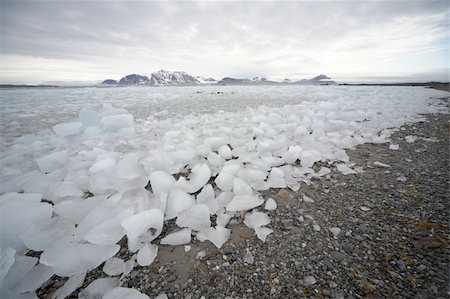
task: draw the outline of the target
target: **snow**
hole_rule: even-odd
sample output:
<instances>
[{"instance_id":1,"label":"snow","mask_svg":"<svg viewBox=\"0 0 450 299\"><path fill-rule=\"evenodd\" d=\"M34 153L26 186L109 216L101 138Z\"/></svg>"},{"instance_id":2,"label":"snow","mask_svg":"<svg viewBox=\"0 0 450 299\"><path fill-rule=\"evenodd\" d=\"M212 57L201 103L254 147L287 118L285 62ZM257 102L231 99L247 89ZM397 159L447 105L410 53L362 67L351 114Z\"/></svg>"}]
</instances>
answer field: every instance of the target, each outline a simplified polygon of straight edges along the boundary
<instances>
[{"instance_id":1,"label":"snow","mask_svg":"<svg viewBox=\"0 0 450 299\"><path fill-rule=\"evenodd\" d=\"M345 151L360 144L390 142L390 135L400 126L422 120L424 113L447 112L436 99L446 93L430 89L409 87L283 86L248 87L220 86L222 93L217 97L217 87L201 86L198 94L189 87L159 89L154 93L142 88L99 89L95 88L0 90L2 131L0 151L0 218L1 274L8 289L1 289L2 295L36 288L53 274L72 277L60 290L61 297L77 287L82 275L106 261L105 271L113 275L127 275L134 266L134 260L120 261L113 258L119 250L117 243L126 235L128 251L138 252L138 264L150 264L156 256L156 245L150 243L158 237L169 220L173 219L182 230L166 235L160 243L175 246L190 242L191 230L198 231L197 239L212 241L218 248L228 239L230 231L224 227L241 212L250 213L245 221L254 228L256 236L263 241L273 231L265 226L269 215L251 210L264 204L258 192L272 188L289 188L296 191L316 177L327 175L336 169L344 174L359 174L361 167L351 163ZM80 293L80 298L100 297L118 285L118 280L96 280ZM40 260L23 256L29 250L41 251ZM269 211L275 209L277 204L269 198L263 207ZM99 101L88 99L101 99L110 103L98 108ZM404 141L413 143L418 137L410 135ZM327 164L316 171L317 161ZM391 143L389 149L396 150L399 146ZM215 217L217 227L210 227Z\"/></svg>"}]
</instances>

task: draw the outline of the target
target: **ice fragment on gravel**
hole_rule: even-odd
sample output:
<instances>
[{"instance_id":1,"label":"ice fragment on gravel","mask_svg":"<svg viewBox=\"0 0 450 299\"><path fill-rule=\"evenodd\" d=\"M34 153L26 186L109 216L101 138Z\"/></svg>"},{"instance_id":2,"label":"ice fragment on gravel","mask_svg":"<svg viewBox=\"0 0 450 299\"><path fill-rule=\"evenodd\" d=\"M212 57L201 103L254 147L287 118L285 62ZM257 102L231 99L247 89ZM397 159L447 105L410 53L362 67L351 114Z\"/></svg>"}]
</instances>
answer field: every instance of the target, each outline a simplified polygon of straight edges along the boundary
<instances>
[{"instance_id":1,"label":"ice fragment on gravel","mask_svg":"<svg viewBox=\"0 0 450 299\"><path fill-rule=\"evenodd\" d=\"M40 255L40 263L53 267L56 275L63 276L70 276L88 271L97 267L106 260L112 257L119 251L120 247L119 245L99 245L89 244L67 243L61 242L51 246Z\"/></svg>"},{"instance_id":2,"label":"ice fragment on gravel","mask_svg":"<svg viewBox=\"0 0 450 299\"><path fill-rule=\"evenodd\" d=\"M97 173L103 171L107 171L112 168L116 166L116 163L114 159L110 158L106 158L94 163L89 169L89 172L92 173Z\"/></svg>"},{"instance_id":3,"label":"ice fragment on gravel","mask_svg":"<svg viewBox=\"0 0 450 299\"><path fill-rule=\"evenodd\" d=\"M332 234L336 239L341 232L341 229L337 227L333 227L329 229Z\"/></svg>"},{"instance_id":4,"label":"ice fragment on gravel","mask_svg":"<svg viewBox=\"0 0 450 299\"><path fill-rule=\"evenodd\" d=\"M275 168L275 167L270 171L269 176L267 182L271 188L285 188L286 186L285 175L283 171L279 168Z\"/></svg>"},{"instance_id":5,"label":"ice fragment on gravel","mask_svg":"<svg viewBox=\"0 0 450 299\"><path fill-rule=\"evenodd\" d=\"M100 126L105 132L112 133L120 133L126 131L123 129L133 129L134 127L134 119L132 115L130 114L117 114L119 115L115 115L105 116L101 118Z\"/></svg>"},{"instance_id":6,"label":"ice fragment on gravel","mask_svg":"<svg viewBox=\"0 0 450 299\"><path fill-rule=\"evenodd\" d=\"M202 230L198 232L197 237L201 242L208 240L212 242L217 248L221 248L223 244L227 241L230 235L230 229L225 228L221 226L216 226L215 228L211 227L203 229Z\"/></svg>"},{"instance_id":7,"label":"ice fragment on gravel","mask_svg":"<svg viewBox=\"0 0 450 299\"><path fill-rule=\"evenodd\" d=\"M184 177L180 177L180 179L176 182L176 186L181 189L188 193L194 193L201 189L208 182L211 177L211 171L209 167L205 164L198 164L191 169L192 174L189 177L189 182Z\"/></svg>"},{"instance_id":8,"label":"ice fragment on gravel","mask_svg":"<svg viewBox=\"0 0 450 299\"><path fill-rule=\"evenodd\" d=\"M231 212L242 211L251 209L261 205L264 201L260 198L256 196L252 195L236 195L238 196L234 196L230 203L227 204L226 209Z\"/></svg>"},{"instance_id":9,"label":"ice fragment on gravel","mask_svg":"<svg viewBox=\"0 0 450 299\"><path fill-rule=\"evenodd\" d=\"M222 170L216 178L215 181L216 184L221 190L226 191L231 191L233 187L234 183L235 176L226 171Z\"/></svg>"},{"instance_id":10,"label":"ice fragment on gravel","mask_svg":"<svg viewBox=\"0 0 450 299\"><path fill-rule=\"evenodd\" d=\"M261 241L265 242L266 239L268 235L272 233L273 231L272 229L265 227L258 227L254 229L257 236Z\"/></svg>"},{"instance_id":11,"label":"ice fragment on gravel","mask_svg":"<svg viewBox=\"0 0 450 299\"><path fill-rule=\"evenodd\" d=\"M53 130L57 136L62 137L64 137L74 135L80 133L82 127L82 123L78 122L68 122L66 123L61 123L54 126L53 125Z\"/></svg>"},{"instance_id":12,"label":"ice fragment on gravel","mask_svg":"<svg viewBox=\"0 0 450 299\"><path fill-rule=\"evenodd\" d=\"M253 192L252 188L246 182L239 178L235 178L233 184L233 191L234 195L244 195L246 194L251 195Z\"/></svg>"},{"instance_id":13,"label":"ice fragment on gravel","mask_svg":"<svg viewBox=\"0 0 450 299\"><path fill-rule=\"evenodd\" d=\"M158 251L158 246L154 244L147 244L139 250L137 254L137 263L141 266L148 266L153 262L157 255Z\"/></svg>"},{"instance_id":14,"label":"ice fragment on gravel","mask_svg":"<svg viewBox=\"0 0 450 299\"><path fill-rule=\"evenodd\" d=\"M38 258L26 256L20 256L16 255L14 258L14 264L9 268L7 263L5 264L0 257L0 269L3 271L7 271L7 274L1 271L0 278L0 289L2 288L1 283L3 280L3 287L9 289L10 289L16 284L35 266L38 261ZM0 249L0 252L5 251L5 249ZM4 273L6 275L3 279ZM1 257L2 253L0 253Z\"/></svg>"},{"instance_id":15,"label":"ice fragment on gravel","mask_svg":"<svg viewBox=\"0 0 450 299\"><path fill-rule=\"evenodd\" d=\"M193 196L179 189L175 188L170 191L168 196L165 214L165 220L169 220L177 217L180 212L189 209L196 204L196 202Z\"/></svg>"},{"instance_id":16,"label":"ice fragment on gravel","mask_svg":"<svg viewBox=\"0 0 450 299\"><path fill-rule=\"evenodd\" d=\"M254 229L259 227L264 226L270 223L270 219L266 213L260 212L255 212L254 210L254 212L250 214L245 217L244 224L248 227Z\"/></svg>"},{"instance_id":17,"label":"ice fragment on gravel","mask_svg":"<svg viewBox=\"0 0 450 299\"><path fill-rule=\"evenodd\" d=\"M37 163L40 170L44 173L48 173L56 169L63 167L67 162L67 151L58 151L60 152L55 152L37 159L36 160Z\"/></svg>"},{"instance_id":18,"label":"ice fragment on gravel","mask_svg":"<svg viewBox=\"0 0 450 299\"><path fill-rule=\"evenodd\" d=\"M314 285L316 282L316 280L314 276L305 276L303 280L304 280L305 285L309 286L310 285Z\"/></svg>"},{"instance_id":19,"label":"ice fragment on gravel","mask_svg":"<svg viewBox=\"0 0 450 299\"><path fill-rule=\"evenodd\" d=\"M360 210L365 211L369 211L372 210L368 207L364 206L360 206Z\"/></svg>"},{"instance_id":20,"label":"ice fragment on gravel","mask_svg":"<svg viewBox=\"0 0 450 299\"><path fill-rule=\"evenodd\" d=\"M25 245L30 249L37 251L43 251L60 239L65 237L68 238L74 233L75 227L74 223L68 220L61 217L54 217L49 220L36 227L29 232L22 235L23 240Z\"/></svg>"},{"instance_id":21,"label":"ice fragment on gravel","mask_svg":"<svg viewBox=\"0 0 450 299\"><path fill-rule=\"evenodd\" d=\"M174 232L169 234L160 241L161 244L166 245L170 245L174 246L187 244L191 242L191 229L187 228Z\"/></svg>"},{"instance_id":22,"label":"ice fragment on gravel","mask_svg":"<svg viewBox=\"0 0 450 299\"><path fill-rule=\"evenodd\" d=\"M153 299L168 299L167 295L164 293L161 293L156 297Z\"/></svg>"},{"instance_id":23,"label":"ice fragment on gravel","mask_svg":"<svg viewBox=\"0 0 450 299\"><path fill-rule=\"evenodd\" d=\"M316 231L320 231L321 229L319 225L315 224L313 224L313 230Z\"/></svg>"},{"instance_id":24,"label":"ice fragment on gravel","mask_svg":"<svg viewBox=\"0 0 450 299\"><path fill-rule=\"evenodd\" d=\"M79 294L78 298L81 299L95 299L102 298L105 293L119 285L120 282L118 278L99 278L90 283L87 287L79 292Z\"/></svg>"},{"instance_id":25,"label":"ice fragment on gravel","mask_svg":"<svg viewBox=\"0 0 450 299\"><path fill-rule=\"evenodd\" d=\"M232 217L231 215L226 213L222 213L222 214L217 215L216 222L218 226L222 226L224 227L228 224Z\"/></svg>"},{"instance_id":26,"label":"ice fragment on gravel","mask_svg":"<svg viewBox=\"0 0 450 299\"><path fill-rule=\"evenodd\" d=\"M83 238L91 243L95 244L104 245L111 245L115 244L122 239L125 234L123 227L121 226L121 222L125 219L133 215L133 208L131 207L122 211L112 214L110 218L94 226L84 234Z\"/></svg>"},{"instance_id":27,"label":"ice fragment on gravel","mask_svg":"<svg viewBox=\"0 0 450 299\"><path fill-rule=\"evenodd\" d=\"M71 277L65 282L63 286L58 289L52 296L52 299L63 299L69 296L77 289L82 286L86 276L86 273L81 273Z\"/></svg>"},{"instance_id":28,"label":"ice fragment on gravel","mask_svg":"<svg viewBox=\"0 0 450 299\"><path fill-rule=\"evenodd\" d=\"M399 145L397 144L390 144L389 147L389 149L394 150L399 150Z\"/></svg>"},{"instance_id":29,"label":"ice fragment on gravel","mask_svg":"<svg viewBox=\"0 0 450 299\"><path fill-rule=\"evenodd\" d=\"M346 164L338 164L337 166L337 170L343 174L343 175L354 174L357 172L347 166Z\"/></svg>"},{"instance_id":30,"label":"ice fragment on gravel","mask_svg":"<svg viewBox=\"0 0 450 299\"><path fill-rule=\"evenodd\" d=\"M114 276L122 274L125 270L125 264L124 260L120 258L112 257L106 261L103 267L103 272L110 276Z\"/></svg>"},{"instance_id":31,"label":"ice fragment on gravel","mask_svg":"<svg viewBox=\"0 0 450 299\"><path fill-rule=\"evenodd\" d=\"M175 180L173 176L165 172L161 171L155 171L150 174L150 183L152 188L153 194L154 194L156 198L160 198L161 194L163 192L167 194L171 191L172 187L175 183Z\"/></svg>"},{"instance_id":32,"label":"ice fragment on gravel","mask_svg":"<svg viewBox=\"0 0 450 299\"><path fill-rule=\"evenodd\" d=\"M303 202L310 203L314 203L315 201L311 198L305 195L303 195Z\"/></svg>"},{"instance_id":33,"label":"ice fragment on gravel","mask_svg":"<svg viewBox=\"0 0 450 299\"><path fill-rule=\"evenodd\" d=\"M153 209L141 212L126 219L122 221L121 225L125 229L128 241L128 247L130 251L135 252L140 249L143 244L150 242L156 238L161 232L163 225L163 213L158 209ZM151 228L154 229L154 232L150 231Z\"/></svg>"},{"instance_id":34,"label":"ice fragment on gravel","mask_svg":"<svg viewBox=\"0 0 450 299\"><path fill-rule=\"evenodd\" d=\"M4 248L0 247L0 288L2 288L3 281L7 274L10 269L14 263L15 261L14 256L16 252L13 248Z\"/></svg>"},{"instance_id":35,"label":"ice fragment on gravel","mask_svg":"<svg viewBox=\"0 0 450 299\"><path fill-rule=\"evenodd\" d=\"M189 245L185 245L184 247L184 251L187 252L189 252L190 251L192 247Z\"/></svg>"},{"instance_id":36,"label":"ice fragment on gravel","mask_svg":"<svg viewBox=\"0 0 450 299\"><path fill-rule=\"evenodd\" d=\"M251 264L255 263L254 262L254 257L251 252L247 248L243 258L244 263Z\"/></svg>"},{"instance_id":37,"label":"ice fragment on gravel","mask_svg":"<svg viewBox=\"0 0 450 299\"><path fill-rule=\"evenodd\" d=\"M222 145L218 150L219 155L223 158L227 160L231 159L232 157L231 149L230 149L228 145Z\"/></svg>"},{"instance_id":38,"label":"ice fragment on gravel","mask_svg":"<svg viewBox=\"0 0 450 299\"><path fill-rule=\"evenodd\" d=\"M407 180L408 179L404 176L400 176L396 178L396 180L402 182L406 182Z\"/></svg>"},{"instance_id":39,"label":"ice fragment on gravel","mask_svg":"<svg viewBox=\"0 0 450 299\"><path fill-rule=\"evenodd\" d=\"M199 204L201 205L196 205L192 207L188 210L180 212L177 218L176 223L179 227L184 227L191 228L198 231L204 228L210 227L211 225L209 210L207 206L203 204Z\"/></svg>"},{"instance_id":40,"label":"ice fragment on gravel","mask_svg":"<svg viewBox=\"0 0 450 299\"><path fill-rule=\"evenodd\" d=\"M26 274L21 278L19 282L12 287L12 291L20 293L32 292L39 288L42 284L52 277L55 272L53 268L43 264L39 264L34 267Z\"/></svg>"},{"instance_id":41,"label":"ice fragment on gravel","mask_svg":"<svg viewBox=\"0 0 450 299\"><path fill-rule=\"evenodd\" d=\"M132 288L116 287L115 288L107 292L103 295L102 299L125 299L123 298L130 299L149 299L148 295L143 294L135 289Z\"/></svg>"},{"instance_id":42,"label":"ice fragment on gravel","mask_svg":"<svg viewBox=\"0 0 450 299\"><path fill-rule=\"evenodd\" d=\"M376 161L375 160L374 165L381 167L385 167L386 168L390 167L390 165L382 163L383 162Z\"/></svg>"},{"instance_id":43,"label":"ice fragment on gravel","mask_svg":"<svg viewBox=\"0 0 450 299\"><path fill-rule=\"evenodd\" d=\"M196 254L195 259L198 260L196 259L201 259L206 256L206 252L204 251L200 251Z\"/></svg>"},{"instance_id":44,"label":"ice fragment on gravel","mask_svg":"<svg viewBox=\"0 0 450 299\"><path fill-rule=\"evenodd\" d=\"M417 137L418 136L415 136L409 135L405 137L405 141L408 143L414 143L416 141Z\"/></svg>"}]
</instances>

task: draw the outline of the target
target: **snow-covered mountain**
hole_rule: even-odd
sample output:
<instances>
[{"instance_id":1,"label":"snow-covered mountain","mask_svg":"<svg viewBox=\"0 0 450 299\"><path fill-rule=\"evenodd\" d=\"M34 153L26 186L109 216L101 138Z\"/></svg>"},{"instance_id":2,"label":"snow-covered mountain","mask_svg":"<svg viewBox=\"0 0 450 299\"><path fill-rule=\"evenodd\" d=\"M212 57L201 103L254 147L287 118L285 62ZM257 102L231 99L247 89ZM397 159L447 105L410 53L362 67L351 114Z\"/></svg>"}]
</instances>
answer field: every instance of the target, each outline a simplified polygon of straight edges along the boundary
<instances>
[{"instance_id":1,"label":"snow-covered mountain","mask_svg":"<svg viewBox=\"0 0 450 299\"><path fill-rule=\"evenodd\" d=\"M201 84L199 80L185 72L181 71L175 71L173 72L162 70L151 74L149 85L152 86L174 86L193 85L197 85Z\"/></svg>"},{"instance_id":2,"label":"snow-covered mountain","mask_svg":"<svg viewBox=\"0 0 450 299\"><path fill-rule=\"evenodd\" d=\"M304 79L299 81L293 82L290 84L309 85L333 85L338 84L334 81L332 81L330 77L329 77L325 75L321 74L317 76L310 79Z\"/></svg>"},{"instance_id":3,"label":"snow-covered mountain","mask_svg":"<svg viewBox=\"0 0 450 299\"><path fill-rule=\"evenodd\" d=\"M216 83L219 85L270 85L279 84L279 82L272 81L268 80L265 78L255 77L250 79L248 78L243 79L239 79L228 77L226 77Z\"/></svg>"},{"instance_id":4,"label":"snow-covered mountain","mask_svg":"<svg viewBox=\"0 0 450 299\"><path fill-rule=\"evenodd\" d=\"M144 76L136 74L130 74L132 75L128 75L120 79L118 85L121 86L128 86L133 85L140 86L149 85L150 80L149 79L147 76Z\"/></svg>"}]
</instances>

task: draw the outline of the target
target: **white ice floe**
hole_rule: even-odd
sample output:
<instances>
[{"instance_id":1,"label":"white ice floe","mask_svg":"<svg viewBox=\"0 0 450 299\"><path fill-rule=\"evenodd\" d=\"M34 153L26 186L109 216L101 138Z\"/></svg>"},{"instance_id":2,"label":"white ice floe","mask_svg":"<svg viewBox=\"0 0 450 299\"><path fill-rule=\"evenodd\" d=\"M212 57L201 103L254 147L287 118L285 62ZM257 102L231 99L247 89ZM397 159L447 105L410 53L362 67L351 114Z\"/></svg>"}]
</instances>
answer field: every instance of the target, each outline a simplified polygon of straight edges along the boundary
<instances>
[{"instance_id":1,"label":"white ice floe","mask_svg":"<svg viewBox=\"0 0 450 299\"><path fill-rule=\"evenodd\" d=\"M223 244L227 241L230 235L231 231L230 229L225 228L221 226L216 226L215 228L211 227L200 230L197 235L197 239L203 242L203 241L208 240L212 242L217 248L221 248Z\"/></svg>"},{"instance_id":2,"label":"white ice floe","mask_svg":"<svg viewBox=\"0 0 450 299\"><path fill-rule=\"evenodd\" d=\"M201 229L210 227L211 224L209 210L207 206L203 204L199 204L201 205L196 205L192 207L188 210L180 212L177 218L176 223L179 227L183 227L190 228L197 231L201 230Z\"/></svg>"},{"instance_id":3,"label":"white ice floe","mask_svg":"<svg viewBox=\"0 0 450 299\"><path fill-rule=\"evenodd\" d=\"M143 211L135 215L129 217L125 219L121 222L122 227L125 229L128 241L128 248L133 252L135 252L141 248L145 243L153 241L161 233L163 225L163 215L161 211L157 209L153 209L151 210ZM154 230L152 233L152 229Z\"/></svg>"},{"instance_id":4,"label":"white ice floe","mask_svg":"<svg viewBox=\"0 0 450 299\"><path fill-rule=\"evenodd\" d=\"M191 229L187 228L174 232L169 234L160 241L161 244L166 245L170 245L174 246L187 244L191 242Z\"/></svg>"},{"instance_id":5,"label":"white ice floe","mask_svg":"<svg viewBox=\"0 0 450 299\"><path fill-rule=\"evenodd\" d=\"M238 195L233 197L232 199L226 206L227 211L234 212L247 210L260 206L264 201L260 198L258 196L245 194L246 195Z\"/></svg>"},{"instance_id":6,"label":"white ice floe","mask_svg":"<svg viewBox=\"0 0 450 299\"><path fill-rule=\"evenodd\" d=\"M270 223L270 219L266 213L260 212L254 212L250 214L249 214L245 217L244 224L248 227L254 229L258 228L259 227L264 226Z\"/></svg>"}]
</instances>

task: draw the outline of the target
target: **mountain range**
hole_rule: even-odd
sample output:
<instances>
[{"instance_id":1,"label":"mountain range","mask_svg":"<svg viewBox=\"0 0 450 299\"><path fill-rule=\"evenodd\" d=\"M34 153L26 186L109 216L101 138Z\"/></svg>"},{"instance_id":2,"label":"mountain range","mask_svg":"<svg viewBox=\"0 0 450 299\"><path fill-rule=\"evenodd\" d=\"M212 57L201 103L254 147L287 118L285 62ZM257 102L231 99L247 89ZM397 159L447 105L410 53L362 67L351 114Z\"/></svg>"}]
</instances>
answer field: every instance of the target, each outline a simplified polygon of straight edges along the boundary
<instances>
[{"instance_id":1,"label":"mountain range","mask_svg":"<svg viewBox=\"0 0 450 299\"><path fill-rule=\"evenodd\" d=\"M327 76L322 74L310 79L305 79L298 81L293 81L286 79L280 82L278 81L272 81L265 78L255 77L250 79L248 78L236 78L226 77L218 81L212 78L207 78L199 76L194 76L182 71L169 71L161 70L151 74L150 77L137 74L131 74L123 77L119 80L109 79L104 80L99 86L186 86L209 85L289 85L333 85L338 84L333 81Z\"/></svg>"}]
</instances>

